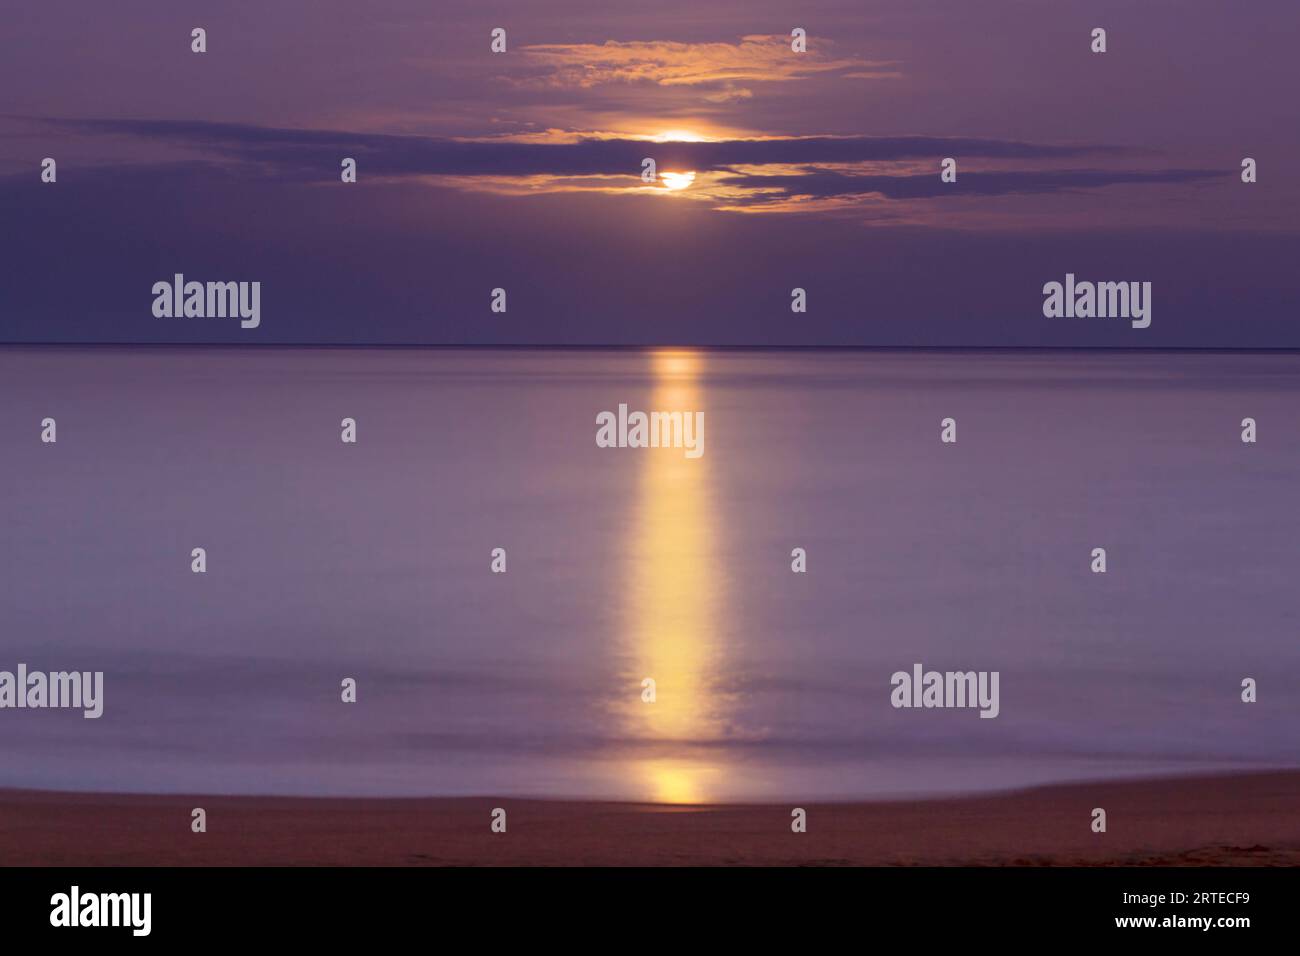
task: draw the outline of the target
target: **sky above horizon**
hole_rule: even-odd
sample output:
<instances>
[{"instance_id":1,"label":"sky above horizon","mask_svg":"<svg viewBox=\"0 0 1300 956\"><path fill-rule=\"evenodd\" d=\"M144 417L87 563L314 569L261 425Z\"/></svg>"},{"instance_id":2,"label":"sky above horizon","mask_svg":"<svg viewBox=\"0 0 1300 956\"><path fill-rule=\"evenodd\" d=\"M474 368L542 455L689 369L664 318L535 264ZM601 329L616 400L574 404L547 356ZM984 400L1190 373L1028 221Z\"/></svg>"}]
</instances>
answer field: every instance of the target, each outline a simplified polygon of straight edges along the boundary
<instances>
[{"instance_id":1,"label":"sky above horizon","mask_svg":"<svg viewBox=\"0 0 1300 956\"><path fill-rule=\"evenodd\" d=\"M102 8L61 1L24 9L0 34L0 341L261 343L1202 346L1298 347L1300 186L1287 168L1297 158L1300 6L1292 2L1024 2L1020 0L660 4L379 2L127 3ZM1045 319L1042 286L1070 273L1082 280L1152 282L1152 326L1135 330L1123 319ZM261 282L261 326L243 330L235 319L154 317L152 285L179 272L188 280ZM1241 183L1241 159L1257 159L1259 182ZM340 182L341 158L357 159L357 183ZM41 183L42 158L57 159L57 183ZM940 182L942 158L957 159L957 182ZM1090 52L1093 28L1107 29L1107 53ZM191 53L192 28L207 30L207 53ZM792 288L807 290L807 313L791 313ZM506 29L507 52L490 52L492 28ZM792 28L807 30L807 52L790 50ZM490 311L492 289L507 290L507 312ZM643 158L654 158L659 178L642 182Z\"/></svg>"}]
</instances>

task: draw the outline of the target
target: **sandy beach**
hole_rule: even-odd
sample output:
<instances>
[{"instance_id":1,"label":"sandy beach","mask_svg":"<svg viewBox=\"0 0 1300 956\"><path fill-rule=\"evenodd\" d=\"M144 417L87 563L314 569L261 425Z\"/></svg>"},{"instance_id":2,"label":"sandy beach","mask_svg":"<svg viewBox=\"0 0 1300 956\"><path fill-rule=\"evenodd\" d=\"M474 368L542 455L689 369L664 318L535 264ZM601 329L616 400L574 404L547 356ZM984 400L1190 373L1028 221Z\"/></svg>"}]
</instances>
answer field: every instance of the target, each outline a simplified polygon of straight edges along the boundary
<instances>
[{"instance_id":1,"label":"sandy beach","mask_svg":"<svg viewBox=\"0 0 1300 956\"><path fill-rule=\"evenodd\" d=\"M122 795L0 790L0 865L104 866L109 865L456 865L1161 865L1300 865L1300 770L1223 776L1074 784L951 799L822 804L808 803L808 832L791 833L789 805L699 806L496 798L366 799ZM491 833L489 816L495 806L507 809L507 833ZM190 812L195 806L207 809L207 833L191 833ZM1089 826L1093 807L1107 809L1107 833L1095 835Z\"/></svg>"}]
</instances>

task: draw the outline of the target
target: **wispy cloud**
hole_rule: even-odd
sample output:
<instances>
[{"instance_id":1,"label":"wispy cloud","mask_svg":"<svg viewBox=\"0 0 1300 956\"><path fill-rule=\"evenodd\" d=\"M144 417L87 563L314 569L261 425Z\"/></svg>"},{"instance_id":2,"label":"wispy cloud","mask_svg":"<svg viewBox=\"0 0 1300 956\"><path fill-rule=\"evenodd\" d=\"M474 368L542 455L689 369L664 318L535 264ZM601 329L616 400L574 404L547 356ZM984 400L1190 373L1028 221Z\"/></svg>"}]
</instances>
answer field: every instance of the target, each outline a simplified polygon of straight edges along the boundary
<instances>
[{"instance_id":1,"label":"wispy cloud","mask_svg":"<svg viewBox=\"0 0 1300 956\"><path fill-rule=\"evenodd\" d=\"M789 35L746 35L737 42L610 41L600 44L540 44L523 47L524 54L542 70L536 75L516 80L517 84L586 89L608 84L646 84L663 87L686 86L712 88L702 95L709 102L724 102L751 98L754 92L744 84L766 84L804 79L820 74L838 74L846 78L881 79L900 76L897 63L836 54L834 42L820 38L811 42L806 52L793 53Z\"/></svg>"},{"instance_id":2,"label":"wispy cloud","mask_svg":"<svg viewBox=\"0 0 1300 956\"><path fill-rule=\"evenodd\" d=\"M721 183L740 191L745 201L756 204L788 199L817 199L860 196L877 196L889 199L924 199L955 195L984 196L1026 195L1101 188L1115 185L1138 184L1183 184L1224 178L1232 174L1219 170L1191 169L1145 170L1028 170L969 172L962 175L960 189L951 184L941 182L937 175L860 175L813 167L792 175L741 174L721 177Z\"/></svg>"}]
</instances>

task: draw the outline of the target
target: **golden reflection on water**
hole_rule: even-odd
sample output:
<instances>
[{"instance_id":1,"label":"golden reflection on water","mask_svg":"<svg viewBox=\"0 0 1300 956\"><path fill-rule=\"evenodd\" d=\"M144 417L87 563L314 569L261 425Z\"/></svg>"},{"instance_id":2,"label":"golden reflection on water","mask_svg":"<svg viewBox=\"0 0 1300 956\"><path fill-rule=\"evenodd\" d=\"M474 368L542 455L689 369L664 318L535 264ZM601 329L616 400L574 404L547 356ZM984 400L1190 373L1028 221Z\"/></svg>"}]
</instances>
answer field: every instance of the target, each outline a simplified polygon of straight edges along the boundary
<instances>
[{"instance_id":1,"label":"golden reflection on water","mask_svg":"<svg viewBox=\"0 0 1300 956\"><path fill-rule=\"evenodd\" d=\"M631 769L634 786L652 800L670 803L706 803L721 781L723 768L710 748L696 745L719 737L720 705L712 685L720 654L719 610L723 603L722 576L713 556L715 529L709 481L711 422L706 411L704 418L704 455L690 460L679 447L641 449L633 538L628 544L631 564L628 594L629 650L637 683L647 676L656 681L656 702L646 703L637 695L626 713L628 734L644 743L651 755L635 760ZM701 385L704 356L696 352L669 350L651 354L654 387L647 411L705 411Z\"/></svg>"}]
</instances>

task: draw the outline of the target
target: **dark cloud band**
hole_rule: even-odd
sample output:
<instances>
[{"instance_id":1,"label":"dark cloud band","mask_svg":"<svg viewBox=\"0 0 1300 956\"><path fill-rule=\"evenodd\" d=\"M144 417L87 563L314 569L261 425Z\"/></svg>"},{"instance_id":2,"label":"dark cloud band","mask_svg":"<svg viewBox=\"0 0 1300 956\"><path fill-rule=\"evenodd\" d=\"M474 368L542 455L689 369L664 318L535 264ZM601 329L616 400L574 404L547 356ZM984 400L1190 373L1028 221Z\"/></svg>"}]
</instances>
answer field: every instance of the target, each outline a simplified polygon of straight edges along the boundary
<instances>
[{"instance_id":1,"label":"dark cloud band","mask_svg":"<svg viewBox=\"0 0 1300 956\"><path fill-rule=\"evenodd\" d=\"M700 171L725 170L736 166L849 163L954 156L988 159L1048 160L1118 152L1114 147L1046 145L996 139L913 136L889 137L811 137L662 143L628 139L591 139L562 143L469 140L317 130L280 129L247 125L161 120L48 120L76 132L131 136L190 145L234 159L300 172L320 171L321 175L337 176L337 158L346 155L363 159L368 175L558 176L639 174L642 159L650 155L661 168L688 168Z\"/></svg>"}]
</instances>

